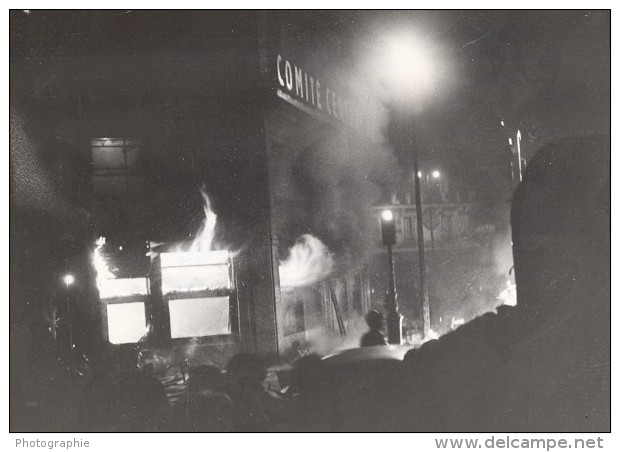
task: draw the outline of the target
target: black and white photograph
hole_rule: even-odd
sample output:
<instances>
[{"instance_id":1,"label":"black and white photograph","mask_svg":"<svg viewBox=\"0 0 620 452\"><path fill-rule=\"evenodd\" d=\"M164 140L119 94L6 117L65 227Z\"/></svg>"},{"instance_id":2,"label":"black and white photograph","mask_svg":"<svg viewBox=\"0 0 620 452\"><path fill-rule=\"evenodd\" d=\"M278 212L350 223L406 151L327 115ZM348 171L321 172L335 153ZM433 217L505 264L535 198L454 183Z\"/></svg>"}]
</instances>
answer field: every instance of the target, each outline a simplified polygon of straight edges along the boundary
<instances>
[{"instance_id":1,"label":"black and white photograph","mask_svg":"<svg viewBox=\"0 0 620 452\"><path fill-rule=\"evenodd\" d=\"M92 433L148 433L178 441L197 433L424 433L429 449L536 448L527 442L538 437L565 449L607 448L611 424L611 104L611 9L465 9L363 9L255 9L210 9L205 1L184 9L108 9L101 1L94 9L9 9L9 199L8 234L9 431L13 448L64 448L44 441L75 441L78 449ZM471 433L484 434L476 443L453 443ZM296 449L296 437L274 448Z\"/></svg>"}]
</instances>

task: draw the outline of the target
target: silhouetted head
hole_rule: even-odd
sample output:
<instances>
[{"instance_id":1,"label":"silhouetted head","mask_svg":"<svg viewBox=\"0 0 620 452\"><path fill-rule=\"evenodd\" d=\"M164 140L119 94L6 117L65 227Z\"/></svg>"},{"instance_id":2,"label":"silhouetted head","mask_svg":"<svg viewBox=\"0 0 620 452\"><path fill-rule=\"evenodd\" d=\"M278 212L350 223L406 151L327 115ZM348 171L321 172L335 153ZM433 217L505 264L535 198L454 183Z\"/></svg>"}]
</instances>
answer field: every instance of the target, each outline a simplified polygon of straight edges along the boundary
<instances>
[{"instance_id":1,"label":"silhouetted head","mask_svg":"<svg viewBox=\"0 0 620 452\"><path fill-rule=\"evenodd\" d=\"M370 329L377 330L383 329L384 323L384 318L382 314L377 310L370 310L366 315L366 321Z\"/></svg>"}]
</instances>

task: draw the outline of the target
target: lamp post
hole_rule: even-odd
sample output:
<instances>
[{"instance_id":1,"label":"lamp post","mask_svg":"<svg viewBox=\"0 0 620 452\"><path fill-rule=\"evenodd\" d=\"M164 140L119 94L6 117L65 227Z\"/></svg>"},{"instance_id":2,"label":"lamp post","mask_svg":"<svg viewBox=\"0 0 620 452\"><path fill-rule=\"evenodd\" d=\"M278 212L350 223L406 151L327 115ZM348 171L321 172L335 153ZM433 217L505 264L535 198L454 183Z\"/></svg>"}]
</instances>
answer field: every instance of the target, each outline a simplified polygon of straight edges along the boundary
<instances>
[{"instance_id":1,"label":"lamp post","mask_svg":"<svg viewBox=\"0 0 620 452\"><path fill-rule=\"evenodd\" d=\"M420 184L420 174L419 170L417 149L413 144L413 139L411 141L413 152L413 162L415 178L414 180L415 190L416 221L417 229L418 258L419 260L419 296L422 300L423 327L424 337L427 337L430 332L430 308L428 296L428 291L426 281L426 271L425 254L422 211Z\"/></svg>"},{"instance_id":2,"label":"lamp post","mask_svg":"<svg viewBox=\"0 0 620 452\"><path fill-rule=\"evenodd\" d=\"M422 99L429 91L435 79L434 62L429 53L429 46L407 34L387 38L384 67L390 72L384 75L386 80L392 85L399 103L404 102L399 107L410 114L414 111L421 110ZM419 269L419 298L422 302L423 330L425 338L430 334L430 310L427 285L423 225L423 214L420 190L420 175L418 160L418 150L414 143L413 127L409 127L410 131L407 138L408 144L412 152L415 192L415 199L417 234Z\"/></svg>"},{"instance_id":3,"label":"lamp post","mask_svg":"<svg viewBox=\"0 0 620 452\"><path fill-rule=\"evenodd\" d=\"M381 214L382 242L387 247L388 261L388 290L385 303L387 314L387 320L386 318L388 341L391 344L401 344L402 340L402 315L399 313L395 281L392 247L396 242L396 237L394 220L394 216L392 210L384 210Z\"/></svg>"},{"instance_id":4,"label":"lamp post","mask_svg":"<svg viewBox=\"0 0 620 452\"><path fill-rule=\"evenodd\" d=\"M75 281L75 277L71 274L67 274L62 278L65 284L66 290L66 303L67 315L69 338L69 352L73 351L74 345L73 341L72 324L71 305L69 288Z\"/></svg>"},{"instance_id":5,"label":"lamp post","mask_svg":"<svg viewBox=\"0 0 620 452\"><path fill-rule=\"evenodd\" d=\"M441 177L441 173L437 170L433 170L430 174L426 173L426 189L429 194L428 196L429 202L429 227L431 239L431 250L434 254L434 235L433 214L433 208L432 204L434 199L431 199L430 176L434 179L438 179ZM419 174L421 177L421 172Z\"/></svg>"},{"instance_id":6,"label":"lamp post","mask_svg":"<svg viewBox=\"0 0 620 452\"><path fill-rule=\"evenodd\" d=\"M519 178L520 183L522 180L522 167L521 150L520 146L521 138L521 134L520 130L517 130L517 148L518 158Z\"/></svg>"}]
</instances>

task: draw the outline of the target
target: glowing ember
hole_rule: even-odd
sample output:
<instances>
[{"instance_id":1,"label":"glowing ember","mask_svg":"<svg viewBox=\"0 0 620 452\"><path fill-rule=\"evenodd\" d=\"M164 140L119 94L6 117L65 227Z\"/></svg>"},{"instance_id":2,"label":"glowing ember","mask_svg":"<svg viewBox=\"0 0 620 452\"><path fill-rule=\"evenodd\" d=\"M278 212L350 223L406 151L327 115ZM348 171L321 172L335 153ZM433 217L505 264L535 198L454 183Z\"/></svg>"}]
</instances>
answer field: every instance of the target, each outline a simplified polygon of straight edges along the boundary
<instances>
[{"instance_id":1,"label":"glowing ember","mask_svg":"<svg viewBox=\"0 0 620 452\"><path fill-rule=\"evenodd\" d=\"M280 287L287 288L306 286L320 281L328 276L332 272L334 265L333 257L324 244L317 238L308 234L301 236L289 251L289 255L285 260L280 262L279 270L280 278Z\"/></svg>"}]
</instances>

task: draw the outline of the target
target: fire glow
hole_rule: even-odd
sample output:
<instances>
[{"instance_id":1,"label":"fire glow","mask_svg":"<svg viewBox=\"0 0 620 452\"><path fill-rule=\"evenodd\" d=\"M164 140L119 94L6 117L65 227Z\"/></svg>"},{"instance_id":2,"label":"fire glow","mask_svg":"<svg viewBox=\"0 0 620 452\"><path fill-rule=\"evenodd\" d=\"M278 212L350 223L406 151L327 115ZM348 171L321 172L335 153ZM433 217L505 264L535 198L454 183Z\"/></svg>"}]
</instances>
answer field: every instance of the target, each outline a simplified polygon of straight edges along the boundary
<instances>
[{"instance_id":1,"label":"fire glow","mask_svg":"<svg viewBox=\"0 0 620 452\"><path fill-rule=\"evenodd\" d=\"M303 234L291 248L288 256L285 260L281 261L279 266L280 284L281 288L289 288L300 287L310 285L320 281L330 275L334 267L334 261L333 256L322 242L317 238L309 234Z\"/></svg>"},{"instance_id":2,"label":"fire glow","mask_svg":"<svg viewBox=\"0 0 620 452\"><path fill-rule=\"evenodd\" d=\"M516 285L509 280L507 280L506 284L506 288L499 294L498 298L502 303L503 305L512 306L516 306L517 304Z\"/></svg>"},{"instance_id":3,"label":"fire glow","mask_svg":"<svg viewBox=\"0 0 620 452\"><path fill-rule=\"evenodd\" d=\"M202 291L206 290L229 289L231 285L230 272L230 254L228 250L222 250L215 242L215 230L217 223L217 216L213 209L208 195L203 187L199 190L203 200L204 219L192 242L179 245L173 252L161 253L162 287L163 293Z\"/></svg>"},{"instance_id":4,"label":"fire glow","mask_svg":"<svg viewBox=\"0 0 620 452\"><path fill-rule=\"evenodd\" d=\"M185 244L181 244L175 252L205 253L204 252L212 251L216 248L215 239L215 230L217 222L217 214L212 210L211 202L206 192L204 187L200 187L200 193L204 201L203 209L205 217L201 226L197 232L194 239L189 245Z\"/></svg>"},{"instance_id":5,"label":"fire glow","mask_svg":"<svg viewBox=\"0 0 620 452\"><path fill-rule=\"evenodd\" d=\"M229 253L225 249L220 251L198 252L161 253L162 289L163 293L184 292L223 289L230 289Z\"/></svg>"},{"instance_id":6,"label":"fire glow","mask_svg":"<svg viewBox=\"0 0 620 452\"><path fill-rule=\"evenodd\" d=\"M104 257L101 251L106 242L105 237L100 237L96 243L93 259L93 263L97 274L96 277L99 294L101 299L107 299L127 296L140 295L148 295L148 284L146 278L117 278L115 274L110 270Z\"/></svg>"}]
</instances>

